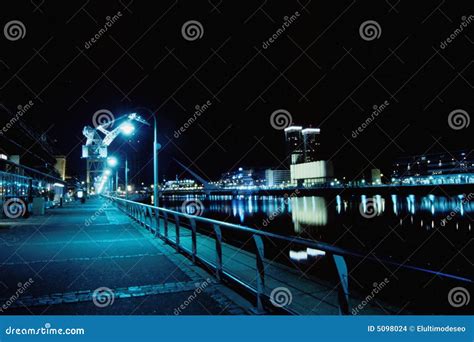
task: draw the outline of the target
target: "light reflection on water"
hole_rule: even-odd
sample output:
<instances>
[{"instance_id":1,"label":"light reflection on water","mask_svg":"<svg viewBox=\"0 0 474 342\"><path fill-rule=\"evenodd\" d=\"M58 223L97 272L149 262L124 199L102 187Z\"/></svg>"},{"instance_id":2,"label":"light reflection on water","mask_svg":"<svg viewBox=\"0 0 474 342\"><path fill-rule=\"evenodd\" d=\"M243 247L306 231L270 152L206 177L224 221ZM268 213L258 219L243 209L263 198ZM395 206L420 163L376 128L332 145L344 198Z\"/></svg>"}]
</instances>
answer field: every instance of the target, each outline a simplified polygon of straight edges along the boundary
<instances>
[{"instance_id":1,"label":"light reflection on water","mask_svg":"<svg viewBox=\"0 0 474 342\"><path fill-rule=\"evenodd\" d=\"M410 220L413 225L414 216L425 217L427 213L435 221L449 216L453 217L449 222L457 222L467 214L472 213L474 209L474 194L447 197L434 195L420 196L411 195L403 196L393 194L385 198L381 195L369 196L364 195L343 197L339 195L332 199L319 196L290 197L274 196L258 196L254 195L246 196L211 196L207 198L203 196L167 196L162 203L168 208L179 210L181 204L185 199L196 198L204 203L204 216L213 216L213 214L224 214L232 217L242 224L252 220L257 215L273 218L284 216L290 216L294 225L294 232L299 232L303 226L326 226L332 223L331 218L335 215L343 216L351 214L361 214L385 217L402 217L402 222L407 215L411 216Z\"/></svg>"},{"instance_id":2,"label":"light reflection on water","mask_svg":"<svg viewBox=\"0 0 474 342\"><path fill-rule=\"evenodd\" d=\"M418 246L425 245L423 253L416 253L413 257L416 261L431 265L436 263L443 265L439 251L455 246L460 249L471 239L471 219L474 208L474 194L449 196L427 195L423 196L407 195L355 195L345 194L333 197L313 196L294 197L288 196L170 196L164 199L162 203L165 207L180 211L183 201L195 198L200 200L204 206L203 216L236 223L251 227L289 236L299 236L336 245L358 251L370 251L383 240L383 246L377 249L375 253L391 258L402 260L413 254ZM324 257L324 252L299 246L292 246L289 250L287 256L297 262L313 261ZM441 233L432 238L430 234L438 228ZM457 262L450 266L458 267ZM424 243L429 237L429 243Z\"/></svg>"}]
</instances>

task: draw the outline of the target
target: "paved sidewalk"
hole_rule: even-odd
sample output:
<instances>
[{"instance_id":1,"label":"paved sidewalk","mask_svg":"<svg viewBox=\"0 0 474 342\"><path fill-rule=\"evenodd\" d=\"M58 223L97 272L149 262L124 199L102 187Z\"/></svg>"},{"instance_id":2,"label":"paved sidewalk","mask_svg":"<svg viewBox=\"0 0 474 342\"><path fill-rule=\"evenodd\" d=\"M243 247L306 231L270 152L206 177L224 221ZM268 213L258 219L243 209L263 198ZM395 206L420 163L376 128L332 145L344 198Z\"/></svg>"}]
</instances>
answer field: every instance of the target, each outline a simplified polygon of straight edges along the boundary
<instances>
[{"instance_id":1,"label":"paved sidewalk","mask_svg":"<svg viewBox=\"0 0 474 342\"><path fill-rule=\"evenodd\" d=\"M241 304L239 297L215 282L214 278L203 271L158 239L154 239L146 230L133 223L131 219L111 205L107 205L104 199L91 199L84 204L70 203L61 208L49 210L45 216L22 219L0 221L0 314L108 314L211 315L246 314L243 309L234 303L236 299Z\"/></svg>"}]
</instances>

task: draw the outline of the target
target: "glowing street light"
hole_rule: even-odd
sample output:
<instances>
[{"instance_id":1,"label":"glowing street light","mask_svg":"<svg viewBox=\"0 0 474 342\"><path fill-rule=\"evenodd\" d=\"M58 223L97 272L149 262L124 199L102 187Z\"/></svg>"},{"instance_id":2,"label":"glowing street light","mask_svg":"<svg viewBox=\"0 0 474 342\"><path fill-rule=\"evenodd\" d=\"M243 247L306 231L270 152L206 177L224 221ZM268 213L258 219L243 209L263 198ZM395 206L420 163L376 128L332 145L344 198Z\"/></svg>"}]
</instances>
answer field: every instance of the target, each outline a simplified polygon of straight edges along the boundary
<instances>
[{"instance_id":1,"label":"glowing street light","mask_svg":"<svg viewBox=\"0 0 474 342\"><path fill-rule=\"evenodd\" d=\"M117 158L112 156L107 158L107 162L108 166L113 167L117 166L118 162Z\"/></svg>"},{"instance_id":2,"label":"glowing street light","mask_svg":"<svg viewBox=\"0 0 474 342\"><path fill-rule=\"evenodd\" d=\"M126 135L128 135L132 134L135 129L134 125L131 122L127 121L123 123L120 126L121 131Z\"/></svg>"}]
</instances>

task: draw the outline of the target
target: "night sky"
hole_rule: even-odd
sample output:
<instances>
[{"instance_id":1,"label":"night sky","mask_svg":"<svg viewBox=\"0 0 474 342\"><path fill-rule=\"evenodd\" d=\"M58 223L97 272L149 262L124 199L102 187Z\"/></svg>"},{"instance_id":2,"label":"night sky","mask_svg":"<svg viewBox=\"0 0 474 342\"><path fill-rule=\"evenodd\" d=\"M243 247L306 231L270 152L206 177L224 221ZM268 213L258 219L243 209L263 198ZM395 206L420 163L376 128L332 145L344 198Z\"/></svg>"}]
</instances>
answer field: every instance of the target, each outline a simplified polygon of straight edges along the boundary
<instances>
[{"instance_id":1,"label":"night sky","mask_svg":"<svg viewBox=\"0 0 474 342\"><path fill-rule=\"evenodd\" d=\"M273 127L270 119L273 112L280 109L288 111L294 124L322 128L321 158L333 160L337 175L353 177L376 166L386 171L397 157L427 152L441 152L472 149L472 125L458 130L450 127L447 116L454 110L464 110L469 120L474 112L474 17L466 23L474 11L473 1L220 1L34 1L1 2L1 28L14 19L22 22L26 30L24 38L12 41L0 35L0 102L12 112L20 105L33 101L33 106L21 118L40 133L46 132L57 153L68 155L68 173L83 176L86 164L80 157L83 125L92 125L93 114L100 109L108 109L116 118L139 107L146 107L158 112L160 151L160 175L171 178L183 172L173 159L177 159L207 179L215 179L222 173L238 167L264 167L289 168L285 153L283 131ZM129 141L120 135L109 151L117 149L130 154L135 181L150 181L152 177L152 129L143 125ZM192 19L203 25L202 37L191 41L182 36L182 25ZM365 40L359 32L360 25L370 19L380 26L378 38ZM201 106L209 101L210 105L185 132L175 139L174 134L193 114L197 105ZM374 105L379 106L387 101L388 105L355 139L352 134L371 114ZM116 15L119 10L121 15L96 42L86 49L86 44L107 22L106 17ZM295 18L272 43L264 45L277 31L294 14ZM464 23L463 30L448 44L440 45ZM1 110L2 127L9 119L8 112ZM19 128L14 126L7 136ZM148 118L148 113L137 111Z\"/></svg>"}]
</instances>

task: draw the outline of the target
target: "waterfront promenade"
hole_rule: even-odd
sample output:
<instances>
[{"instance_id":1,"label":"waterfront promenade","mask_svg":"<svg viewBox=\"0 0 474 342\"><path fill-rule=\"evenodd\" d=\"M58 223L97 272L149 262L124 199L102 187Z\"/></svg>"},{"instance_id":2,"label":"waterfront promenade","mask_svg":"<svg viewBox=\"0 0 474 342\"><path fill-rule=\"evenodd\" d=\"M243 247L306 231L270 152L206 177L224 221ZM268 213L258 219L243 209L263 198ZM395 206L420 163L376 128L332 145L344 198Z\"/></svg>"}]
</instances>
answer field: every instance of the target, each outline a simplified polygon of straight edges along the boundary
<instances>
[{"instance_id":1,"label":"waterfront promenade","mask_svg":"<svg viewBox=\"0 0 474 342\"><path fill-rule=\"evenodd\" d=\"M108 314L207 315L240 315L257 313L255 309L255 298L225 282L219 282L214 276L184 256L120 210L105 198L92 198L82 205L78 202L67 203L62 207L48 210L45 216L32 216L26 219L0 220L0 314ZM307 315L336 315L340 313L337 289L333 284L311 277L297 270L265 258L264 262L265 278L264 293L270 299L275 289L284 289L287 295L284 312ZM225 243L222 246L223 269L256 289L256 274L255 255ZM200 257L212 262L216 259L214 239L204 234L197 233L197 246ZM379 301L374 301L364 308L364 314L390 314L398 310ZM192 246L191 230L182 224L180 236L180 247L190 250ZM265 311L258 313L268 314L283 313L280 306L267 302ZM352 294L349 300L350 307L354 307L363 301L363 296ZM168 224L169 240L176 240L176 226L171 220ZM164 231L164 222L160 219L160 231Z\"/></svg>"},{"instance_id":2,"label":"waterfront promenade","mask_svg":"<svg viewBox=\"0 0 474 342\"><path fill-rule=\"evenodd\" d=\"M181 315L226 315L247 313L247 302L222 285L218 284L214 278L150 234L113 206L104 205L105 200L97 198L89 200L83 205L78 202L68 203L63 207L48 210L45 216L32 216L26 219L0 220L0 314L69 314L132 315L136 314Z\"/></svg>"}]
</instances>

